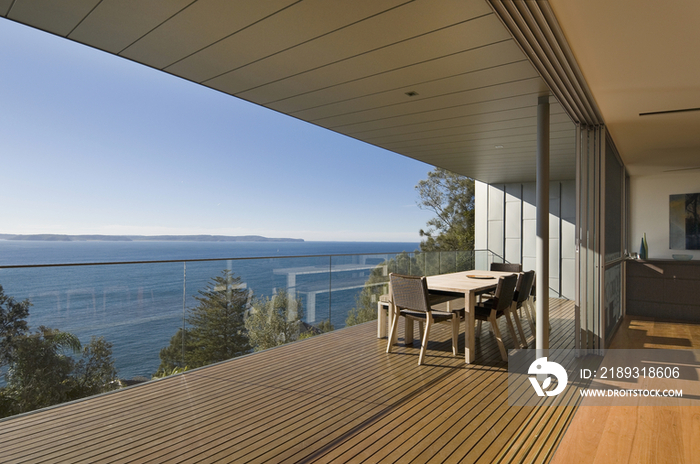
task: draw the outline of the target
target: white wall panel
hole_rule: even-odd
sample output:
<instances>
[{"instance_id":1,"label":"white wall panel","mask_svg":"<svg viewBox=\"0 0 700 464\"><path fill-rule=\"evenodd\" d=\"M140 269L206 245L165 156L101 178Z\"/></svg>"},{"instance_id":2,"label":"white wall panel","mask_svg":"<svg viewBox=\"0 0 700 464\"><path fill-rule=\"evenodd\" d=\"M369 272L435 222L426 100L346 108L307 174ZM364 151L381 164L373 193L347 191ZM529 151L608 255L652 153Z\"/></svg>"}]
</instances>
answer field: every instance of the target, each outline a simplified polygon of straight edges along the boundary
<instances>
[{"instance_id":1,"label":"white wall panel","mask_svg":"<svg viewBox=\"0 0 700 464\"><path fill-rule=\"evenodd\" d=\"M488 184L475 180L475 250L483 250L488 248L488 209L483 205L487 205L488 199Z\"/></svg>"},{"instance_id":2,"label":"white wall panel","mask_svg":"<svg viewBox=\"0 0 700 464\"><path fill-rule=\"evenodd\" d=\"M514 263L521 263L522 259L521 241L522 233L522 199L521 201L522 188L522 184L506 184L505 207L505 256L506 261Z\"/></svg>"},{"instance_id":3,"label":"white wall panel","mask_svg":"<svg viewBox=\"0 0 700 464\"><path fill-rule=\"evenodd\" d=\"M488 249L494 253L502 257L504 254L504 247L503 226L502 228L503 221L494 220L489 222L488 239Z\"/></svg>"},{"instance_id":4,"label":"white wall panel","mask_svg":"<svg viewBox=\"0 0 700 464\"><path fill-rule=\"evenodd\" d=\"M523 246L523 259L527 258L526 257L535 259L536 255L536 221L529 219L523 221L523 238L522 242Z\"/></svg>"},{"instance_id":5,"label":"white wall panel","mask_svg":"<svg viewBox=\"0 0 700 464\"><path fill-rule=\"evenodd\" d=\"M512 263L521 263L522 259L521 254L521 243L520 238L512 239L506 238L505 243L505 260Z\"/></svg>"},{"instance_id":6,"label":"white wall panel","mask_svg":"<svg viewBox=\"0 0 700 464\"><path fill-rule=\"evenodd\" d=\"M523 267L523 271L535 270L536 268L536 258L534 257L523 257L523 264L522 262Z\"/></svg>"},{"instance_id":7,"label":"white wall panel","mask_svg":"<svg viewBox=\"0 0 700 464\"><path fill-rule=\"evenodd\" d=\"M503 210L504 204L504 192L501 187L490 185L489 184L488 204L488 220L503 220L503 216L504 212Z\"/></svg>"},{"instance_id":8,"label":"white wall panel","mask_svg":"<svg viewBox=\"0 0 700 464\"><path fill-rule=\"evenodd\" d=\"M498 254L503 254L508 262L521 262L524 270L536 269L535 247L536 239L536 208L534 204L536 188L536 183L496 185L479 184L475 198L478 221L475 233L481 237L486 236L487 248ZM572 181L554 182L550 185L550 273L549 286L553 290L552 296L559 296L559 291L564 298L574 299L575 237L575 183ZM485 239L479 238L478 243L483 244Z\"/></svg>"},{"instance_id":9,"label":"white wall panel","mask_svg":"<svg viewBox=\"0 0 700 464\"><path fill-rule=\"evenodd\" d=\"M502 186L494 186L490 185L488 191L488 245L488 249L500 256L504 256L504 218L505 214L504 207L505 194Z\"/></svg>"}]
</instances>

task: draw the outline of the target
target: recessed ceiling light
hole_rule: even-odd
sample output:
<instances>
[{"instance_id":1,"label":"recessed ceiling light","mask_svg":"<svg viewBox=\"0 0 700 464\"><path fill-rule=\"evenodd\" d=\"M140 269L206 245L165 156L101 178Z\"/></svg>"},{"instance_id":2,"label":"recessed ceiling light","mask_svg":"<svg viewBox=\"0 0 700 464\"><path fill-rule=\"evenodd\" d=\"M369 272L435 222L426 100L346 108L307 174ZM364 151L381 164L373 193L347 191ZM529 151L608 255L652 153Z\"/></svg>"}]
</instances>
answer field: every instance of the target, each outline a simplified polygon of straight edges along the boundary
<instances>
[{"instance_id":1,"label":"recessed ceiling light","mask_svg":"<svg viewBox=\"0 0 700 464\"><path fill-rule=\"evenodd\" d=\"M494 148L499 149L501 149L505 147L502 145L495 145Z\"/></svg>"},{"instance_id":2,"label":"recessed ceiling light","mask_svg":"<svg viewBox=\"0 0 700 464\"><path fill-rule=\"evenodd\" d=\"M408 91L410 92L406 92L405 94L410 97L416 96L419 94L415 91Z\"/></svg>"}]
</instances>

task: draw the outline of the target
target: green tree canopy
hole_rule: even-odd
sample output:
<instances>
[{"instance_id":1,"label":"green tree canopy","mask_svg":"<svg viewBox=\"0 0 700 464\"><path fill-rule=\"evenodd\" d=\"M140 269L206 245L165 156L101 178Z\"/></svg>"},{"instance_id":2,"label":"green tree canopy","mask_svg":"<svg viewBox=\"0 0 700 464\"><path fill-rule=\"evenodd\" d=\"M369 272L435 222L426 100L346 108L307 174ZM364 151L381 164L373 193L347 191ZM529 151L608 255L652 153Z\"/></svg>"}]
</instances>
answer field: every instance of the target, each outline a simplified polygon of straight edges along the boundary
<instances>
[{"instance_id":1,"label":"green tree canopy","mask_svg":"<svg viewBox=\"0 0 700 464\"><path fill-rule=\"evenodd\" d=\"M424 239L421 243L421 251L430 251L474 250L474 180L440 168L436 168L428 174L428 179L422 180L415 187L420 197L418 204L420 208L434 212L436 216L427 222L427 229L418 231Z\"/></svg>"},{"instance_id":2,"label":"green tree canopy","mask_svg":"<svg viewBox=\"0 0 700 464\"><path fill-rule=\"evenodd\" d=\"M157 371L153 377L164 377L172 372L176 372L182 369L188 368L188 354L192 352L193 348L187 331L179 328L177 332L172 336L169 345L161 349L159 355L161 362Z\"/></svg>"},{"instance_id":3,"label":"green tree canopy","mask_svg":"<svg viewBox=\"0 0 700 464\"><path fill-rule=\"evenodd\" d=\"M82 348L82 356L77 362L68 354L71 352L76 354L81 352L81 343L75 335L55 329L40 326L36 332L23 335L17 339L8 372L5 377L7 382L6 387L0 389L0 417L17 414L113 390L120 387L112 358L111 344L100 338L92 337L91 342Z\"/></svg>"},{"instance_id":4,"label":"green tree canopy","mask_svg":"<svg viewBox=\"0 0 700 464\"><path fill-rule=\"evenodd\" d=\"M72 393L73 399L75 399L98 394L118 388L120 385L117 377L117 373L112 356L112 344L101 337L92 336L90 343L84 346L82 352L82 356L75 364L72 375L73 388Z\"/></svg>"},{"instance_id":5,"label":"green tree canopy","mask_svg":"<svg viewBox=\"0 0 700 464\"><path fill-rule=\"evenodd\" d=\"M29 314L30 301L26 300L19 302L15 301L12 297L5 295L2 285L0 285L0 369L11 362L13 353L16 347L17 340L24 336L28 330L28 326L26 320Z\"/></svg>"},{"instance_id":6,"label":"green tree canopy","mask_svg":"<svg viewBox=\"0 0 700 464\"><path fill-rule=\"evenodd\" d=\"M240 277L235 277L230 270L224 270L220 276L212 278L205 289L198 291L199 295L194 298L200 303L194 308L189 309L186 321L188 326L187 330L179 329L172 339L169 346L160 351L161 363L157 372L171 371L175 368L194 368L230 359L248 353L251 349L245 324L245 316L248 309L249 293L242 285Z\"/></svg>"},{"instance_id":7,"label":"green tree canopy","mask_svg":"<svg viewBox=\"0 0 700 464\"><path fill-rule=\"evenodd\" d=\"M71 387L70 376L74 363L73 359L65 352L69 350L75 352L80 351L80 342L74 335L51 328L40 326L37 332L25 335L16 339L9 370L6 376L7 385L3 396L11 400L10 413L16 414L54 405L68 400Z\"/></svg>"}]
</instances>

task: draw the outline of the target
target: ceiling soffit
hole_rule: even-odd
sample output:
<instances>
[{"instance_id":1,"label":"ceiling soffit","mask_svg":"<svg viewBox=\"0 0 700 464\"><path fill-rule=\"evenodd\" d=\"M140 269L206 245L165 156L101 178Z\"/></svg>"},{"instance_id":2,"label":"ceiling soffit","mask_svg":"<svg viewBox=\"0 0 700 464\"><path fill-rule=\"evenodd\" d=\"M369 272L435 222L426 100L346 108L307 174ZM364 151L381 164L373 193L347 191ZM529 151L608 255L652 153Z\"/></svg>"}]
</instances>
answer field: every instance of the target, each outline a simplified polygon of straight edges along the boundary
<instances>
[{"instance_id":1,"label":"ceiling soffit","mask_svg":"<svg viewBox=\"0 0 700 464\"><path fill-rule=\"evenodd\" d=\"M0 11L5 17L129 59L389 150L487 182L535 181L536 113L538 96L549 94L549 88L486 1L443 0L439 5L429 0L367 0L348 2L273 0L268 1L180 0L156 2L77 0L61 2L50 0L16 0L9 7L0 0ZM560 104L551 98L551 178L574 179L574 126Z\"/></svg>"},{"instance_id":2,"label":"ceiling soffit","mask_svg":"<svg viewBox=\"0 0 700 464\"><path fill-rule=\"evenodd\" d=\"M700 108L700 86L697 79L700 74L700 57L695 49L700 40L700 2L692 0L659 3L648 0L588 0L583 2L548 0L553 10L604 118L607 127L631 176L653 175L686 171L700 173L700 111L674 111Z\"/></svg>"}]
</instances>

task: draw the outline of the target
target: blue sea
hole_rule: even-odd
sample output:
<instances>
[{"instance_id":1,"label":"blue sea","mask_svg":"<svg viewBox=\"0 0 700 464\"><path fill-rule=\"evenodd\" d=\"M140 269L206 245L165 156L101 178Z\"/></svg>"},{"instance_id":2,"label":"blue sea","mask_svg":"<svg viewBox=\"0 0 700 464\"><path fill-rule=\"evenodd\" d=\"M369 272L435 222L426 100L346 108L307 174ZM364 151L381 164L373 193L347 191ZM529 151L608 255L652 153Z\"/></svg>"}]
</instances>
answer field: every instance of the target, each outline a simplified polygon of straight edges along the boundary
<instances>
[{"instance_id":1,"label":"blue sea","mask_svg":"<svg viewBox=\"0 0 700 464\"><path fill-rule=\"evenodd\" d=\"M268 297L283 289L292 292L302 300L305 321L313 324L329 318L336 328L343 327L348 311L355 306L355 300L373 267L400 252L413 252L419 248L419 243L369 242L99 242L0 241L0 266L70 264L71 266L14 268L0 269L0 282L6 294L18 300L30 299L31 304L29 322L31 329L42 325L74 333L86 344L92 336L101 336L113 344L113 356L120 378L150 377L160 364L158 353L183 324L187 310L198 304L194 298L213 277L228 269L241 278L241 285L254 297ZM198 260L209 259L214 261L143 264L111 264L89 265L85 263L119 263L141 261Z\"/></svg>"}]
</instances>

